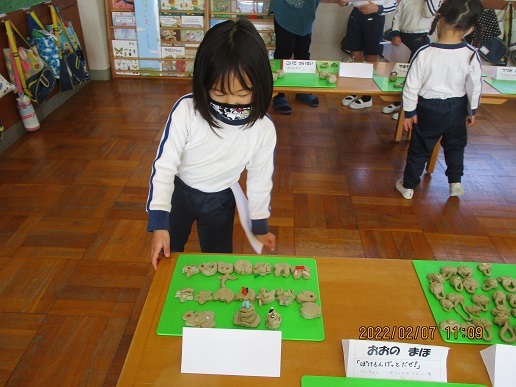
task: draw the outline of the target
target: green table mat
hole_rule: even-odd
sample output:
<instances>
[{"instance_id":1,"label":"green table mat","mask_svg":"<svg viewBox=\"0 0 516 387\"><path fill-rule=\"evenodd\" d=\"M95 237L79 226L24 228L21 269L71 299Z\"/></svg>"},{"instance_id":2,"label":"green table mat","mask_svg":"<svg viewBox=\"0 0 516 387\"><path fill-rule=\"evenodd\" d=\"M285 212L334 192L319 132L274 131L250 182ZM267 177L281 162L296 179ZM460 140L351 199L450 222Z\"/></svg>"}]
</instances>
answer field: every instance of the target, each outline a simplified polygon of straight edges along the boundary
<instances>
[{"instance_id":1,"label":"green table mat","mask_svg":"<svg viewBox=\"0 0 516 387\"><path fill-rule=\"evenodd\" d=\"M492 264L492 272L490 277L486 277L477 269L478 263L466 262L428 261L420 261L416 260L412 262L440 333L443 340L447 342L456 343L481 344L508 344L499 338L500 327L494 324L494 318L490 312L495 306L492 300L492 295L496 290L500 290L509 295L500 284L496 289L484 292L481 288L486 278L497 278L500 276L508 276L516 278L516 265L512 264ZM429 290L429 281L425 276L430 273L439 273L441 266L452 266L457 267L463 265L473 268L473 278L478 281L479 286L475 293L471 295L464 290L458 293L450 284L448 280L444 282L444 290L445 294L452 293L457 293L464 296L464 305L474 305L470 298L475 294L483 294L491 300L487 311L481 313L479 317L473 318L484 318L493 323L492 331L492 340L488 342L481 339L474 338L476 332L472 330L463 335L460 331L456 334L439 329L440 321L452 319L461 323L466 323L459 314L453 310L449 312L444 311L439 302ZM516 324L516 318L511 316L511 328ZM507 302L506 306L511 309Z\"/></svg>"},{"instance_id":2,"label":"green table mat","mask_svg":"<svg viewBox=\"0 0 516 387\"><path fill-rule=\"evenodd\" d=\"M395 83L401 83L405 81L405 77L398 77L396 81L396 82L389 81L389 77L383 76L373 76L374 81L380 89L381 91L386 92L402 92L402 88L393 87Z\"/></svg>"},{"instance_id":3,"label":"green table mat","mask_svg":"<svg viewBox=\"0 0 516 387\"><path fill-rule=\"evenodd\" d=\"M316 261L312 258L285 258L278 256L271 257L254 255L250 256L225 255L181 254L177 261L157 328L157 335L181 336L185 325L182 316L188 311L213 311L215 315L216 328L237 329L265 329L265 317L272 306L282 317L282 322L279 329L282 333L282 339L289 340L318 341L324 340L324 326L322 317L309 320L303 318L300 314L301 305L294 301L290 306L281 306L276 300L270 304L259 306L257 300L252 303L261 320L258 328L247 328L234 325L232 320L242 304L241 300L228 303L220 301L209 301L201 306L196 300L187 301L182 303L175 297L176 291L185 288L193 288L195 296L202 290L212 290L212 296L220 286L219 274L209 277L199 273L188 278L182 271L183 266L194 264L198 265L208 262L229 262L234 264L239 259L249 260L253 265L258 262L266 262L271 264L272 273L265 276L243 275L232 273L236 280L227 280L225 285L236 294L243 286L254 290L257 295L260 288L273 289L292 289L295 295L306 290L314 292L318 297L316 304L321 305ZM307 265L310 269L310 279L294 279L292 275L286 278L282 276L274 277L273 264L286 261L289 265Z\"/></svg>"},{"instance_id":4,"label":"green table mat","mask_svg":"<svg viewBox=\"0 0 516 387\"><path fill-rule=\"evenodd\" d=\"M326 79L320 79L318 74L302 73L286 73L283 78L279 78L274 82L274 86L297 87L323 88L336 88L336 84L330 84Z\"/></svg>"},{"instance_id":5,"label":"green table mat","mask_svg":"<svg viewBox=\"0 0 516 387\"><path fill-rule=\"evenodd\" d=\"M484 78L485 82L492 86L494 88L498 91L503 94L516 94L516 81L512 80L498 80L490 78Z\"/></svg>"},{"instance_id":6,"label":"green table mat","mask_svg":"<svg viewBox=\"0 0 516 387\"><path fill-rule=\"evenodd\" d=\"M414 381L404 380L389 380L375 379L355 378L337 377L315 376L303 376L301 380L301 386L304 387L375 387L409 387L413 386L420 387L440 387L444 386L457 387L486 387L485 385L475 384L451 383Z\"/></svg>"},{"instance_id":7,"label":"green table mat","mask_svg":"<svg viewBox=\"0 0 516 387\"><path fill-rule=\"evenodd\" d=\"M270 59L271 71L277 71L281 69L281 60L277 59Z\"/></svg>"}]
</instances>

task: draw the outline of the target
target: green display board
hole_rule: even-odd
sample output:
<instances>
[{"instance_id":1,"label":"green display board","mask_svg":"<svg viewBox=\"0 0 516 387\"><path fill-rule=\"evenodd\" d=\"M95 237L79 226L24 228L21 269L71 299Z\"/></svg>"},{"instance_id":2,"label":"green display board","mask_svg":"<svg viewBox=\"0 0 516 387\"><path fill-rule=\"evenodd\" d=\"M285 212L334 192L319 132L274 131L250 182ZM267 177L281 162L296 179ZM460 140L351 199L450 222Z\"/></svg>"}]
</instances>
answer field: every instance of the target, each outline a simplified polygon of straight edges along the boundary
<instances>
[{"instance_id":1,"label":"green display board","mask_svg":"<svg viewBox=\"0 0 516 387\"><path fill-rule=\"evenodd\" d=\"M331 84L325 79L320 79L318 74L304 73L286 73L283 78L279 78L274 82L274 86L297 87L324 88L336 88L336 84Z\"/></svg>"},{"instance_id":2,"label":"green display board","mask_svg":"<svg viewBox=\"0 0 516 387\"><path fill-rule=\"evenodd\" d=\"M455 387L486 387L485 385L475 384L452 383L432 382L425 382L401 380L385 380L375 379L353 378L337 377L315 376L303 376L301 380L301 386L304 387L413 387L440 387L444 386Z\"/></svg>"},{"instance_id":3,"label":"green display board","mask_svg":"<svg viewBox=\"0 0 516 387\"><path fill-rule=\"evenodd\" d=\"M498 80L490 78L484 78L485 82L492 86L494 88L498 91L503 94L516 94L516 81L512 80Z\"/></svg>"},{"instance_id":4,"label":"green display board","mask_svg":"<svg viewBox=\"0 0 516 387\"><path fill-rule=\"evenodd\" d=\"M488 310L481 313L479 317L472 316L475 318L485 318L491 322L495 321L490 312L495 306L492 296L496 290L500 290L507 294L499 283L496 289L484 292L481 288L487 278L497 278L501 276L508 276L516 278L516 265L510 264L492 264L492 272L490 277L487 277L477 269L478 263L464 262L430 261L416 261L413 262L414 267L438 328L441 321L452 319L464 324L465 322L462 317L454 310L447 312L443 310L439 302L429 289L429 280L425 277L430 273L439 273L441 267L446 266L450 266L457 267L463 265L473 268L473 278L478 281L479 286L474 294L470 294L463 290L460 292L456 291L449 282L449 280L444 282L444 290L445 294L452 293L457 293L464 296L464 305L474 305L470 298L475 294L482 294L490 299ZM447 342L458 343L481 344L508 344L499 338L500 328L494 322L491 329L492 335L492 340L488 342L476 338L477 332L473 328L463 332L458 332L439 330L443 340ZM511 317L510 324L512 328L516 323L516 317ZM506 306L511 309L507 302Z\"/></svg>"},{"instance_id":5,"label":"green display board","mask_svg":"<svg viewBox=\"0 0 516 387\"><path fill-rule=\"evenodd\" d=\"M233 301L229 303L218 301L209 301L201 305L197 301L192 300L181 303L179 299L175 297L176 291L185 288L193 288L195 296L202 290L211 290L213 295L220 287L221 282L218 278L220 274L208 277L200 273L194 275L189 278L182 272L184 266L194 264L198 266L203 263L212 262L228 262L233 264L238 260L248 260L253 264L260 262L270 263L273 273L263 276L231 274L238 279L226 281L225 286L230 289L236 294L244 287L254 290L258 295L260 288L271 289L292 289L295 295L303 291L313 291L318 297L315 303L321 305L316 261L311 258L292 258L257 256L182 254L178 258L157 329L159 335L181 336L185 325L182 316L188 311L213 311L215 315L216 328L239 329L265 329L265 317L272 306L282 317L280 329L284 340L324 341L324 332L323 317L307 320L300 315L301 305L295 301L289 306L280 305L277 300L269 304L260 306L256 300L252 303L261 320L258 328L244 328L233 324L233 318L242 305L242 301ZM280 262L286 262L292 266L306 265L310 270L310 279L294 279L292 274L288 277L274 277L273 265Z\"/></svg>"},{"instance_id":6,"label":"green display board","mask_svg":"<svg viewBox=\"0 0 516 387\"><path fill-rule=\"evenodd\" d=\"M398 83L402 83L406 80L405 79L404 77L398 77L396 81L394 82L389 80L389 77L383 76L373 76L374 81L380 89L381 91L386 92L400 92L402 91L402 87L395 87L394 84Z\"/></svg>"},{"instance_id":7,"label":"green display board","mask_svg":"<svg viewBox=\"0 0 516 387\"><path fill-rule=\"evenodd\" d=\"M16 11L21 9L24 8L30 7L45 2L45 0L11 0L7 1L0 1L0 13L7 13Z\"/></svg>"}]
</instances>

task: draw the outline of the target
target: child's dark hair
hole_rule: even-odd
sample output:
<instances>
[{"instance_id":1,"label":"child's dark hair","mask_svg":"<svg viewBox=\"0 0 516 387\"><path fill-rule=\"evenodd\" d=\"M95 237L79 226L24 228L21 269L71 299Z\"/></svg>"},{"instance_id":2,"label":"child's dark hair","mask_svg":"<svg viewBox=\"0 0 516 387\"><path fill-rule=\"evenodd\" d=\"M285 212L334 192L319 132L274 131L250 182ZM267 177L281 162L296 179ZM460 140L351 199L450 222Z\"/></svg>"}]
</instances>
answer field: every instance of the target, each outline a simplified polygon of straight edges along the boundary
<instances>
[{"instance_id":1,"label":"child's dark hair","mask_svg":"<svg viewBox=\"0 0 516 387\"><path fill-rule=\"evenodd\" d=\"M481 37L482 27L479 22L480 17L484 10L484 8L480 0L444 0L441 6L436 13L430 30L428 34L429 35L433 34L440 19L443 18L445 22L456 30L465 32L474 27L477 33L475 35L475 41L471 43L475 46L479 45L481 41Z\"/></svg>"},{"instance_id":2,"label":"child's dark hair","mask_svg":"<svg viewBox=\"0 0 516 387\"><path fill-rule=\"evenodd\" d=\"M193 95L194 107L209 124L212 129L220 128L210 110L209 99L209 92L215 85L219 85L222 92L227 92L230 88L232 78L236 77L244 89L252 92L251 107L248 126L252 125L260 118L264 117L271 101L273 88L272 74L266 47L263 40L252 23L243 17L235 20L229 20L214 26L207 32L198 49L194 63L193 80Z\"/></svg>"}]
</instances>

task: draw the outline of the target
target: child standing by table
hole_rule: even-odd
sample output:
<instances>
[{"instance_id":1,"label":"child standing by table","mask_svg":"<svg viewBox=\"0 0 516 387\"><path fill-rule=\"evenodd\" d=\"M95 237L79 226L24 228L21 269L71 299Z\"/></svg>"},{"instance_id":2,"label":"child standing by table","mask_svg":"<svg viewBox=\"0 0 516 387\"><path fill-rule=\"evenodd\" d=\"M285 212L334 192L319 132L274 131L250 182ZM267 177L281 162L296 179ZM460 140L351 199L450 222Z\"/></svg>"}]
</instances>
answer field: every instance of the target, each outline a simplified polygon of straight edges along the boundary
<instances>
[{"instance_id":1,"label":"child standing by table","mask_svg":"<svg viewBox=\"0 0 516 387\"><path fill-rule=\"evenodd\" d=\"M383 36L385 21L385 15L395 11L397 6L397 0L352 1L348 0L338 0L339 7L353 5L353 9L348 20L347 32L342 45L342 50L349 51L354 62L378 62L378 56L381 52L380 42ZM351 95L346 97L342 100L342 104L353 109L360 109L372 106L372 96L363 96L359 99L357 95Z\"/></svg>"},{"instance_id":2,"label":"child standing by table","mask_svg":"<svg viewBox=\"0 0 516 387\"><path fill-rule=\"evenodd\" d=\"M405 199L412 199L415 187L419 184L421 175L432 151L441 137L447 167L446 172L450 188L450 196L462 196L464 192L461 182L464 166L464 150L467 143L467 124L474 124L476 110L479 105L481 89L481 68L480 59L475 49L462 39L474 29L479 29L478 20L483 11L483 6L480 0L444 0L433 21L429 34L437 31L438 41L423 47L415 54L408 71L403 91L403 108L405 112L404 129L412 131L403 177L396 182L396 188Z\"/></svg>"},{"instance_id":3,"label":"child standing by table","mask_svg":"<svg viewBox=\"0 0 516 387\"><path fill-rule=\"evenodd\" d=\"M237 184L242 171L247 168L247 192L253 234L271 251L275 250L276 238L269 230L267 219L270 215L270 207L274 154L276 142L276 134L274 124L266 113L272 97L273 83L267 51L262 39L251 22L243 18L236 21L229 20L215 26L208 31L200 45L195 59L193 77L193 93L184 96L174 105L168 118L152 169L147 207L149 218L147 230L153 232L151 248L151 261L155 269L161 256L170 256L170 252L183 251L189 236L193 222L197 220L197 225L200 245L203 252L231 253L235 207L235 198L231 187Z\"/></svg>"},{"instance_id":4,"label":"child standing by table","mask_svg":"<svg viewBox=\"0 0 516 387\"><path fill-rule=\"evenodd\" d=\"M402 0L399 4L394 16L391 35L392 37L391 41L393 46L398 46L402 43L409 48L411 54L409 58L409 63L417 50L421 47L430 43L428 33L431 27L432 21L437 10L441 6L442 0ZM398 119L401 102L394 102L383 108L382 112L386 114L394 113L392 119Z\"/></svg>"}]
</instances>

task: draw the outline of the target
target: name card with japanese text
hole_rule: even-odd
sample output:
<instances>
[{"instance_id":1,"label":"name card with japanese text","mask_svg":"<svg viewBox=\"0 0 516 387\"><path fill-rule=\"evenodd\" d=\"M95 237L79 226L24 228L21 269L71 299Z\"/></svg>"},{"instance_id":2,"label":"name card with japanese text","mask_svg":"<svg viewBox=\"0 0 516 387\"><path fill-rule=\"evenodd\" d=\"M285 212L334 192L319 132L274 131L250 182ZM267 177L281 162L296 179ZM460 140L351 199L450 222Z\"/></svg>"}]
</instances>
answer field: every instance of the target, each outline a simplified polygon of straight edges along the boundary
<instances>
[{"instance_id":1,"label":"name card with japanese text","mask_svg":"<svg viewBox=\"0 0 516 387\"><path fill-rule=\"evenodd\" d=\"M393 69L393 71L397 72L397 76L400 77L406 77L410 65L408 64L410 63L396 63Z\"/></svg>"},{"instance_id":2,"label":"name card with japanese text","mask_svg":"<svg viewBox=\"0 0 516 387\"><path fill-rule=\"evenodd\" d=\"M283 69L285 73L316 73L316 60L283 60Z\"/></svg>"},{"instance_id":3,"label":"name card with japanese text","mask_svg":"<svg viewBox=\"0 0 516 387\"><path fill-rule=\"evenodd\" d=\"M447 382L447 374L446 361L449 348L445 347L407 343L403 343L383 341L350 340L342 339L346 377L407 380L441 382Z\"/></svg>"},{"instance_id":4,"label":"name card with japanese text","mask_svg":"<svg viewBox=\"0 0 516 387\"><path fill-rule=\"evenodd\" d=\"M373 78L373 63L357 63L341 62L339 69L339 77L362 78Z\"/></svg>"},{"instance_id":5,"label":"name card with japanese text","mask_svg":"<svg viewBox=\"0 0 516 387\"><path fill-rule=\"evenodd\" d=\"M496 67L496 71L494 75L494 79L499 80L512 80L516 81L516 67Z\"/></svg>"}]
</instances>

